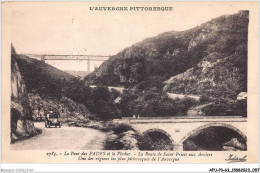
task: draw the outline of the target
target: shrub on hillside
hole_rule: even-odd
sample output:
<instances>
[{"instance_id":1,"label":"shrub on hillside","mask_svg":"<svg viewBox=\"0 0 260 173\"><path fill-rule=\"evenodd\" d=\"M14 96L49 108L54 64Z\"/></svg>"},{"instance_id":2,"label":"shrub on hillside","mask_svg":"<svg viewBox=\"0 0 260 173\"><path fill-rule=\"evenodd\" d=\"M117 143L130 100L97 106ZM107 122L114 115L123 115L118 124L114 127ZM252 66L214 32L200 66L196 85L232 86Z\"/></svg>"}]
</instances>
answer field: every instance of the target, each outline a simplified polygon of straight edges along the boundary
<instances>
[{"instance_id":1,"label":"shrub on hillside","mask_svg":"<svg viewBox=\"0 0 260 173\"><path fill-rule=\"evenodd\" d=\"M202 107L202 111L205 115L206 116L241 116L246 117L247 115L247 100L238 100L229 102L227 101L224 100L216 102L213 104L208 105L203 108Z\"/></svg>"},{"instance_id":2,"label":"shrub on hillside","mask_svg":"<svg viewBox=\"0 0 260 173\"><path fill-rule=\"evenodd\" d=\"M96 87L91 91L90 95L85 95L86 99L85 104L88 109L92 112L98 116L96 117L102 120L106 120L120 118L120 111L117 106L114 102L114 98L112 94L110 92L107 87Z\"/></svg>"},{"instance_id":3,"label":"shrub on hillside","mask_svg":"<svg viewBox=\"0 0 260 173\"><path fill-rule=\"evenodd\" d=\"M208 105L203 108L202 107L202 112L205 113L205 116L226 116L226 110L228 109L227 105L223 104L210 104L212 105Z\"/></svg>"},{"instance_id":4,"label":"shrub on hillside","mask_svg":"<svg viewBox=\"0 0 260 173\"><path fill-rule=\"evenodd\" d=\"M117 134L123 133L129 131L135 131L134 128L127 124L119 124L113 128L114 133Z\"/></svg>"},{"instance_id":5,"label":"shrub on hillside","mask_svg":"<svg viewBox=\"0 0 260 173\"><path fill-rule=\"evenodd\" d=\"M234 102L231 106L231 109L234 111L235 115L246 117L247 117L247 101L246 99L244 100L238 100Z\"/></svg>"},{"instance_id":6,"label":"shrub on hillside","mask_svg":"<svg viewBox=\"0 0 260 173\"><path fill-rule=\"evenodd\" d=\"M203 103L207 103L211 101L211 99L208 95L204 94L203 93L200 97L200 98L199 102L203 104Z\"/></svg>"},{"instance_id":7,"label":"shrub on hillside","mask_svg":"<svg viewBox=\"0 0 260 173\"><path fill-rule=\"evenodd\" d=\"M169 98L167 94L162 92L159 92L155 89L151 89L142 92L140 91L134 91L128 90L123 93L121 102L120 103L120 108L122 108L122 116L126 116L127 117L135 115L139 115L141 117L147 117L166 116L164 117L173 116L185 116L187 112L188 109L192 106L196 105L197 103L194 99L186 97L187 98L182 99L178 99L172 100L174 99Z\"/></svg>"}]
</instances>

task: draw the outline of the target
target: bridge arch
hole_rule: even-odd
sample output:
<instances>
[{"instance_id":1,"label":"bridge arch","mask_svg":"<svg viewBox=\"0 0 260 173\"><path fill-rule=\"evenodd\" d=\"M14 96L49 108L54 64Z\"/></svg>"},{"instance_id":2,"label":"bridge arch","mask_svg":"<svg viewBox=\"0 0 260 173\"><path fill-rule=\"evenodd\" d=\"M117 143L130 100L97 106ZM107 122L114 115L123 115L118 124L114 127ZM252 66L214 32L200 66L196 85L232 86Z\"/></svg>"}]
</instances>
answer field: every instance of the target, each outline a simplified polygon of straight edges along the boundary
<instances>
[{"instance_id":1,"label":"bridge arch","mask_svg":"<svg viewBox=\"0 0 260 173\"><path fill-rule=\"evenodd\" d=\"M243 132L237 128L230 124L220 123L208 123L210 124L203 125L199 127L194 129L187 134L181 139L179 143L182 144L183 144L183 142L187 139L192 136L195 136L202 132L202 130L203 130L210 127L225 127L230 129L236 132L246 141L247 141L247 138L244 132Z\"/></svg>"},{"instance_id":2,"label":"bridge arch","mask_svg":"<svg viewBox=\"0 0 260 173\"><path fill-rule=\"evenodd\" d=\"M177 143L173 140L171 135L167 132L161 129L157 128L151 128L153 129L149 129L143 132L141 135L144 136L150 133L155 132L159 132L165 135L169 138L173 145L177 145Z\"/></svg>"}]
</instances>

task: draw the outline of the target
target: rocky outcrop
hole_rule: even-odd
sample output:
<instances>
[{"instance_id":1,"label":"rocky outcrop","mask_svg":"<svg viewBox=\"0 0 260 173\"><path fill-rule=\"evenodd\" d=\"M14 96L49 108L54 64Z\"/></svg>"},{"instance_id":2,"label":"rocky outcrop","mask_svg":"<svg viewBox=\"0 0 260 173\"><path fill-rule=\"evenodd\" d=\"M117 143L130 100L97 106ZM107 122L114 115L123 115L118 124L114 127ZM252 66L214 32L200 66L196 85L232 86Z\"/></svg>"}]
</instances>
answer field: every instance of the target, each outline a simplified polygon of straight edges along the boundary
<instances>
[{"instance_id":1,"label":"rocky outcrop","mask_svg":"<svg viewBox=\"0 0 260 173\"><path fill-rule=\"evenodd\" d=\"M15 60L15 58L17 58L14 50L12 50L11 74L11 127L11 142L38 134L40 131L34 127L34 125L31 120L31 110L29 104L28 96L26 91L26 87L25 85L17 64Z\"/></svg>"},{"instance_id":2,"label":"rocky outcrop","mask_svg":"<svg viewBox=\"0 0 260 173\"><path fill-rule=\"evenodd\" d=\"M232 138L231 140L223 144L223 150L228 151L233 150L231 151L242 150L247 150L246 144L241 142L236 138Z\"/></svg>"}]
</instances>

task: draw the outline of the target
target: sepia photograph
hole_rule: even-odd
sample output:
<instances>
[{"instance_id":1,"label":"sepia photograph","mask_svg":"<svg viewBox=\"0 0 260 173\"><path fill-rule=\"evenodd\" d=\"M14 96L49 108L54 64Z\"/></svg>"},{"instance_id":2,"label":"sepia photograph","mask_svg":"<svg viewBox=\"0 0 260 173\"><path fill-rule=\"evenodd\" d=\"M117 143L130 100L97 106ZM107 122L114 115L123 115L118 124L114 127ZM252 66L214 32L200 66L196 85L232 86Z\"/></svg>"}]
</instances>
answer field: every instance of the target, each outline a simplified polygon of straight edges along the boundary
<instances>
[{"instance_id":1,"label":"sepia photograph","mask_svg":"<svg viewBox=\"0 0 260 173\"><path fill-rule=\"evenodd\" d=\"M167 152L162 156L169 156L168 152L174 152L175 162L179 161L178 156L185 157L190 152L195 152L197 156L210 157L212 164L216 151L220 163L256 161L251 159L250 150L257 151L256 145L258 140L257 131L257 107L249 104L248 99L257 97L257 73L251 73L249 63L257 62L257 53L250 42L250 32L257 33L251 25L254 19L256 3L242 5L238 3L190 3L184 9L184 3L153 3L79 2L71 3L59 2L6 2L1 7L12 8L6 16L9 36L5 52L10 56L4 56L7 79L6 90L2 90L10 101L5 107L9 115L2 119L2 123L7 122L4 141L9 147L7 152L22 153L57 151L58 155L66 155L66 151L83 150L98 151L109 151L122 152L124 156L129 152L151 152ZM9 161L24 162L18 158L14 159L11 153ZM138 162L134 155L126 160ZM226 156L221 161L221 152ZM254 141L251 149L248 143ZM240 156L230 155L230 152ZM157 161L164 161L162 157ZM84 160L80 155L79 160Z\"/></svg>"}]
</instances>

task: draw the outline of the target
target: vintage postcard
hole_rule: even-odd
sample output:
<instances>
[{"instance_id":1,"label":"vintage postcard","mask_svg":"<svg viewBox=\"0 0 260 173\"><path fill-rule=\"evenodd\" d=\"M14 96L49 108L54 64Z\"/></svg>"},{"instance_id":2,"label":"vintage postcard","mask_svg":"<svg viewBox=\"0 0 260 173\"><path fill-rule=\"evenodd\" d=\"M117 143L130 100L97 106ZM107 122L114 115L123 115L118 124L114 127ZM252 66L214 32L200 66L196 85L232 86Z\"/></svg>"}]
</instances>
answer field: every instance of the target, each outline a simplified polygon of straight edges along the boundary
<instances>
[{"instance_id":1,"label":"vintage postcard","mask_svg":"<svg viewBox=\"0 0 260 173\"><path fill-rule=\"evenodd\" d=\"M169 164L182 163L258 163L258 67L258 2L252 2L2 2L2 90L1 135L2 163L155 163L165 163Z\"/></svg>"}]
</instances>

